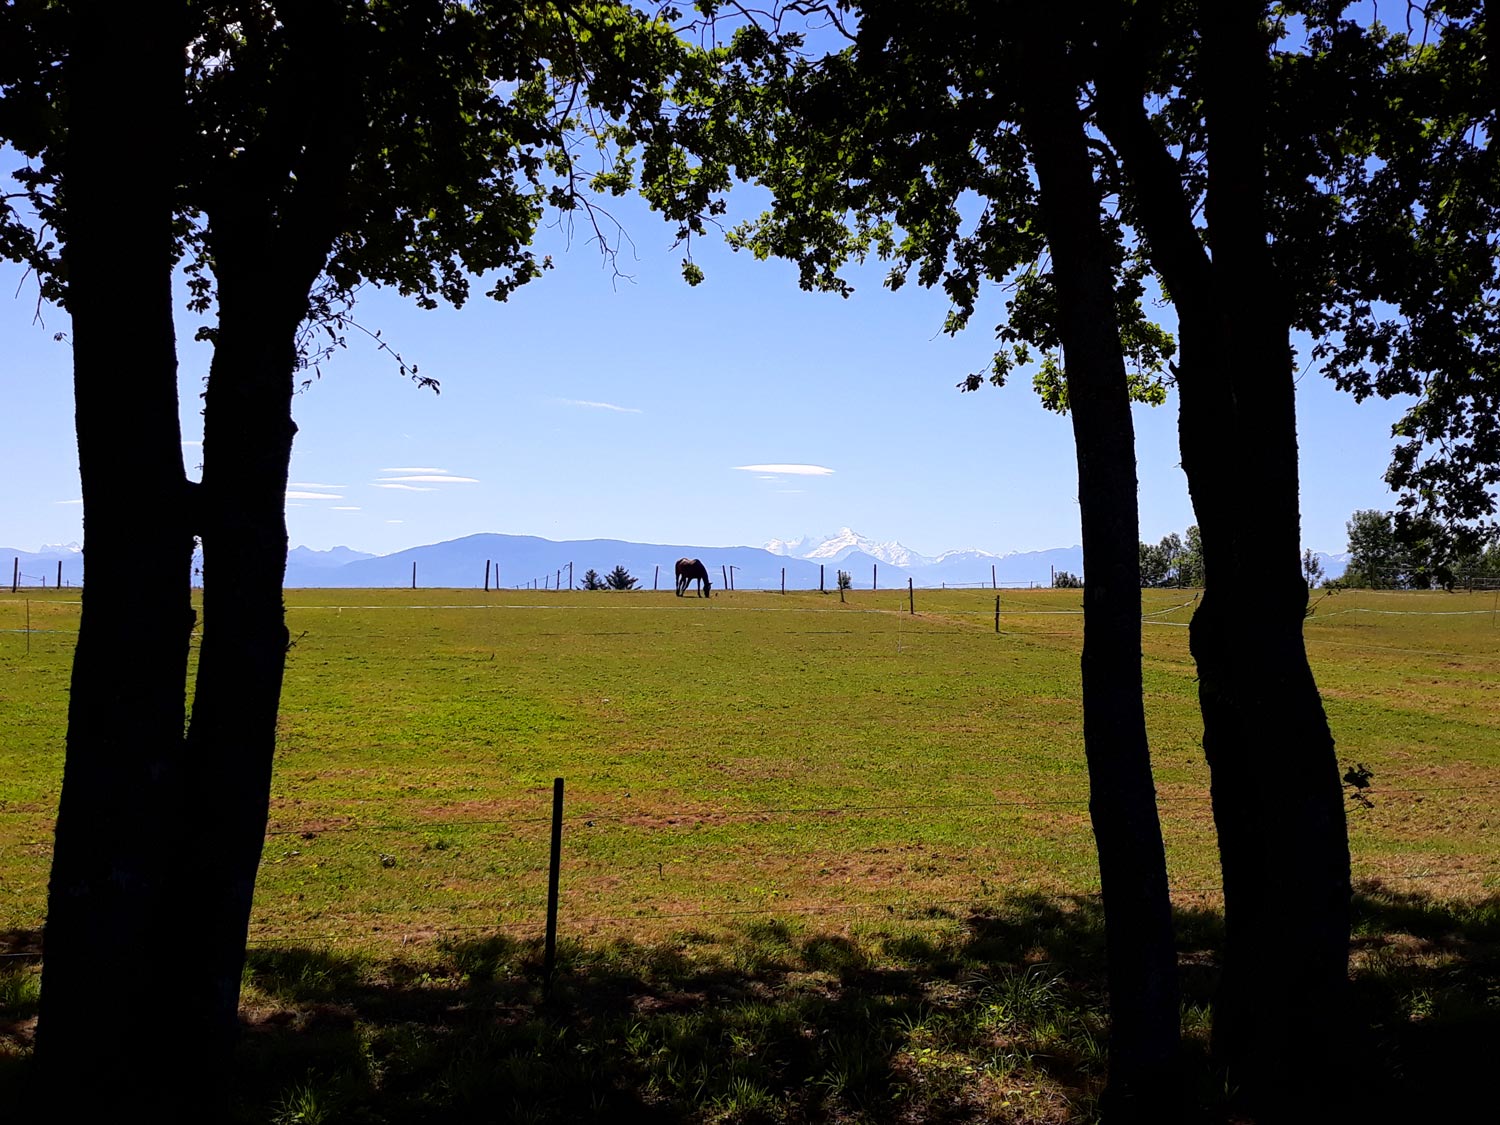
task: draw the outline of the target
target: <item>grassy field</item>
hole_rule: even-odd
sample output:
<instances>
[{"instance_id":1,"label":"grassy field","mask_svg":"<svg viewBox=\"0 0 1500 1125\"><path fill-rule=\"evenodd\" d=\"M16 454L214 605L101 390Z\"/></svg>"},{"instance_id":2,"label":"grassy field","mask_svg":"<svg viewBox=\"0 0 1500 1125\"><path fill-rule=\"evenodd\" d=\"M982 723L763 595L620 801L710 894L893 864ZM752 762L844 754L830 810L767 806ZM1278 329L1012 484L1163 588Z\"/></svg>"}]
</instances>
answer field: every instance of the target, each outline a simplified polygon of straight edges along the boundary
<instances>
[{"instance_id":1,"label":"grassy field","mask_svg":"<svg viewBox=\"0 0 1500 1125\"><path fill-rule=\"evenodd\" d=\"M965 906L1014 889L1083 894L1097 890L1078 709L1079 596L1076 591L1003 591L1001 635L995 635L990 591L919 591L917 616L907 614L905 591L830 596L733 593L706 602L663 594L328 590L289 594L292 633L272 811L255 921L255 936L395 940L461 926L533 930L542 918L552 777L567 779L562 912L568 932L646 935L744 912L815 913L840 923L871 913ZM1500 695L1500 638L1491 595L1341 593L1321 601L1305 633L1344 764L1373 770L1372 807L1350 806L1356 875L1416 883L1451 896L1492 891L1500 878ZM0 928L32 929L42 920L51 819L61 775L67 676L78 616L75 594L0 597ZM1148 716L1173 882L1184 902L1213 896L1218 876L1186 629L1191 593L1149 591L1145 645Z\"/></svg>"},{"instance_id":2,"label":"grassy field","mask_svg":"<svg viewBox=\"0 0 1500 1125\"><path fill-rule=\"evenodd\" d=\"M337 1003L391 1055L388 1069L424 1073L420 1014L385 1025L360 1005L466 997L531 1013L465 1049L469 1058L540 1058L534 1038L563 1028L534 992L535 938L543 922L552 778L566 778L561 924L572 1000L612 1009L623 989L637 999L593 1023L613 1087L687 1120L826 1119L880 1118L871 1105L965 1104L973 1119L1085 1120L1098 1075L1097 890L1079 715L1080 593L1003 590L1000 635L990 590L918 591L911 616L904 591L834 595L733 592L705 602L662 594L325 590L288 593L291 634L271 818L254 915L245 1004L269 1028ZM1305 634L1344 765L1372 771L1367 801L1350 802L1351 843L1367 928L1491 933L1500 857L1500 626L1494 595L1345 592L1319 600ZM33 941L43 918L51 822L61 775L69 663L79 617L75 591L0 595L0 928L18 949ZM1193 593L1148 591L1145 660L1148 718L1186 967L1215 941L1218 874L1186 628ZM853 1039L785 1063L773 1082L726 1045L833 1025ZM300 1055L278 1056L275 1039L250 1119L332 1120L296 1109ZM519 1117L566 1120L583 1110L557 1093L581 1076L551 1065L528 1076L551 1090ZM686 1032L671 997L726 997L727 1008ZM1391 1010L1416 1020L1441 987L1405 984ZM857 1012L837 1005L828 982L870 977ZM1390 941L1360 952L1367 978L1391 978ZM1452 958L1422 946L1400 963L1440 975ZM34 983L11 974L11 1011L25 1013ZM1185 1027L1202 1029L1206 984L1190 994ZM390 1085L363 1072L353 1085L390 1103ZM324 1067L306 1097L343 1098ZM369 1056L340 1038L337 1058ZM1028 1011L1026 1034L1003 1029Z\"/></svg>"}]
</instances>

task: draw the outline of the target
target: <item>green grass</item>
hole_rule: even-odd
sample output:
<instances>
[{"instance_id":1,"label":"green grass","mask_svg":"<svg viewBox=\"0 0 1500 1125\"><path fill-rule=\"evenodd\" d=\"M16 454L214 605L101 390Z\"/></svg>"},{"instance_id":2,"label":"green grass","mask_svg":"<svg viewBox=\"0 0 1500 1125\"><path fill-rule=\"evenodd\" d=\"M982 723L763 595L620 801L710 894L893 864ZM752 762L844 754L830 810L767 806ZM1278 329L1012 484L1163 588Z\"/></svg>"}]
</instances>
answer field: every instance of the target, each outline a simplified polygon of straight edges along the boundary
<instances>
[{"instance_id":1,"label":"green grass","mask_svg":"<svg viewBox=\"0 0 1500 1125\"><path fill-rule=\"evenodd\" d=\"M990 591L918 591L919 615L906 614L905 591L830 596L735 593L705 602L659 594L438 591L294 591L287 596L292 633L271 815L252 936L396 943L468 926L531 934L542 922L551 778L567 778L562 912L569 934L646 935L764 912L813 916L836 928L863 917L980 906L1005 890L1087 893L1097 890L1078 704L1079 592L1002 591L1002 635L994 634ZM1350 805L1355 872L1462 896L1495 888L1500 770L1499 632L1488 595L1342 593L1320 602L1305 632L1343 761L1373 770L1372 808ZM0 631L0 929L34 930L42 918L51 818L60 782L68 668L79 612L72 590L29 597L33 634ZM1148 715L1171 873L1182 902L1198 902L1218 884L1187 629L1189 594L1151 591L1145 640ZM23 598L0 596L0 630L22 628Z\"/></svg>"},{"instance_id":2,"label":"green grass","mask_svg":"<svg viewBox=\"0 0 1500 1125\"><path fill-rule=\"evenodd\" d=\"M297 591L287 595L292 633L271 816L253 923L236 1111L242 1121L1090 1121L1103 1077L1102 947L1078 703L1079 592L1002 591L1004 634L993 633L993 592L918 591L918 615L906 614L905 593L731 594L705 602L659 594L438 591ZM1375 1068L1351 1081L1351 1099L1430 1110L1456 1064L1496 1033L1496 820L1500 807L1500 630L1492 596L1344 592L1320 602L1305 634L1344 764L1372 770L1369 806L1349 803L1354 869L1363 882L1352 969ZM1185 1096L1207 1120L1224 1113L1224 1086L1204 1061L1218 934L1216 857L1186 628L1191 594L1148 592L1145 662L1148 717L1178 917L1188 1055ZM0 598L0 946L31 950L42 919L78 604L64 591ZM560 973L550 998L541 991L540 956L552 777L567 778ZM37 999L35 964L0 961L0 1087L21 1074Z\"/></svg>"}]
</instances>

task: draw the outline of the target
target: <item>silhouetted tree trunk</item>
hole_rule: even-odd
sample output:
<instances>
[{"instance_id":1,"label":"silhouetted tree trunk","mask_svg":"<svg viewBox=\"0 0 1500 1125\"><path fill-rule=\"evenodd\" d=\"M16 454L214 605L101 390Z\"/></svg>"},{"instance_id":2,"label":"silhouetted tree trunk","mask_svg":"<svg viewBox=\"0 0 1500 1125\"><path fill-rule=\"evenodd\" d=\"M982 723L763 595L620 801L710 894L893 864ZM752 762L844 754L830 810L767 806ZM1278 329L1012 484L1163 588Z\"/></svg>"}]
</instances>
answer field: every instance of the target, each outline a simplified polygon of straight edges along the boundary
<instances>
[{"instance_id":1,"label":"silhouetted tree trunk","mask_svg":"<svg viewBox=\"0 0 1500 1125\"><path fill-rule=\"evenodd\" d=\"M65 246L87 573L70 693L66 757L50 881L37 1050L45 1102L57 1118L89 1119L102 1101L129 1118L160 1106L174 1093L164 1074L174 1069L172 1011L161 1002L176 969L178 948L192 937L174 927L182 828L179 817L187 661L191 628L190 573L193 542L179 426L172 288L176 130L184 99L184 7L170 2L144 8L105 1L72 4L68 62Z\"/></svg>"},{"instance_id":2,"label":"silhouetted tree trunk","mask_svg":"<svg viewBox=\"0 0 1500 1125\"><path fill-rule=\"evenodd\" d=\"M193 985L183 1013L205 1046L200 1066L210 1074L226 1065L237 1027L238 1000L254 889L267 825L277 718L288 642L282 591L287 553L285 495L294 435L291 402L298 363L297 334L342 218L342 202L353 155L360 85L350 72L353 51L333 6L318 3L288 13L295 47L262 134L237 166L209 192L209 237L217 285L218 327L205 398L203 509L204 630L188 734L187 806L196 813L183 893L195 901L196 939L184 953L183 976Z\"/></svg>"},{"instance_id":3,"label":"silhouetted tree trunk","mask_svg":"<svg viewBox=\"0 0 1500 1125\"><path fill-rule=\"evenodd\" d=\"M1108 1121L1163 1122L1180 1116L1176 1068L1179 1045L1179 1001L1170 898L1145 722L1141 661L1141 613L1136 463L1130 401L1115 305L1114 278L1078 95L1065 45L1056 26L1038 26L1024 98L1023 134L1033 160L1057 293L1069 406L1076 442L1085 575L1082 680L1085 748L1090 776L1090 810L1098 850L1105 917L1111 1026L1109 1086L1102 1106Z\"/></svg>"},{"instance_id":4,"label":"silhouetted tree trunk","mask_svg":"<svg viewBox=\"0 0 1500 1125\"><path fill-rule=\"evenodd\" d=\"M1265 5L1241 1L1202 6L1209 178L1206 211L1212 260L1205 253L1176 166L1144 115L1140 88L1116 70L1100 82L1100 119L1133 184L1134 204L1154 262L1180 315L1180 444L1203 545L1205 592L1191 626L1224 884L1226 924L1224 972L1215 1012L1214 1045L1233 1082L1272 1113L1319 1091L1336 1096L1332 1066L1341 1041L1349 926L1349 859L1343 801L1330 731L1302 641L1307 586L1300 573L1298 473L1289 313L1279 305L1264 208L1267 40L1260 23Z\"/></svg>"}]
</instances>

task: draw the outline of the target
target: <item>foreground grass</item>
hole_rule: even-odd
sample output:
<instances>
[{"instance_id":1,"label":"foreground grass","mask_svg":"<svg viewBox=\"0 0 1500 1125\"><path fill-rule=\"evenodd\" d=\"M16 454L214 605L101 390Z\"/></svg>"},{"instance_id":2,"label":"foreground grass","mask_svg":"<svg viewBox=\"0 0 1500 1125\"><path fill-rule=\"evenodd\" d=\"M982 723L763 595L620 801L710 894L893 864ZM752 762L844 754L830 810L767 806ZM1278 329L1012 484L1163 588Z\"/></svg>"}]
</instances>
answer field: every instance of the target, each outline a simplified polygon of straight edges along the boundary
<instances>
[{"instance_id":1,"label":"foreground grass","mask_svg":"<svg viewBox=\"0 0 1500 1125\"><path fill-rule=\"evenodd\" d=\"M684 930L655 941L565 941L553 988L544 990L538 943L499 937L437 943L379 955L300 945L255 950L246 969L232 1120L250 1123L559 1122L644 1120L682 1122L1088 1122L1095 1119L1109 1034L1103 999L1102 931L1096 900L1011 896L982 912L897 919L832 932L795 918L766 918L712 932ZM1474 1082L1500 1035L1500 899L1452 902L1366 885L1359 896L1352 972L1355 1020L1348 1037L1355 1068L1327 1079L1347 1092L1348 1119L1369 1122L1466 1120ZM1181 1098L1190 1122L1238 1121L1232 1083L1208 1062L1207 1031L1221 925L1216 910L1178 910L1176 921L1184 987ZM36 1007L35 967L0 968L0 1099L23 1116L30 1112L25 1052Z\"/></svg>"}]
</instances>

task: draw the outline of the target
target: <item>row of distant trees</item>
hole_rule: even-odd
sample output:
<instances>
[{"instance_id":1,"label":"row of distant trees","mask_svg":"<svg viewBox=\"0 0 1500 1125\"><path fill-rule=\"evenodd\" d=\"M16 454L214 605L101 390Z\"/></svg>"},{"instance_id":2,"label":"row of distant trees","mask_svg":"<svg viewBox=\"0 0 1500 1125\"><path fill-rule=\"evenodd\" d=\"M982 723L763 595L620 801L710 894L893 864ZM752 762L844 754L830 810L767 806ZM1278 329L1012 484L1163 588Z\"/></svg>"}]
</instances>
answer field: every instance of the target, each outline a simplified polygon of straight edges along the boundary
<instances>
[{"instance_id":1,"label":"row of distant trees","mask_svg":"<svg viewBox=\"0 0 1500 1125\"><path fill-rule=\"evenodd\" d=\"M618 565L602 578L595 569L588 569L584 574L581 588L585 590L631 590L638 586L639 580L632 576L623 565Z\"/></svg>"},{"instance_id":2,"label":"row of distant trees","mask_svg":"<svg viewBox=\"0 0 1500 1125\"><path fill-rule=\"evenodd\" d=\"M1451 532L1426 521L1375 509L1357 510L1346 525L1350 560L1343 576L1324 585L1380 589L1410 589L1451 588L1477 582L1487 586L1500 584L1500 543L1493 537L1455 539Z\"/></svg>"},{"instance_id":3,"label":"row of distant trees","mask_svg":"<svg viewBox=\"0 0 1500 1125\"><path fill-rule=\"evenodd\" d=\"M1188 587L1202 586L1204 582L1204 569L1201 537L1197 525L1186 528L1185 534L1170 533L1155 544L1139 542L1140 583L1143 588ZM1083 578L1068 571L1055 571L1053 581L1054 588L1082 588Z\"/></svg>"}]
</instances>

